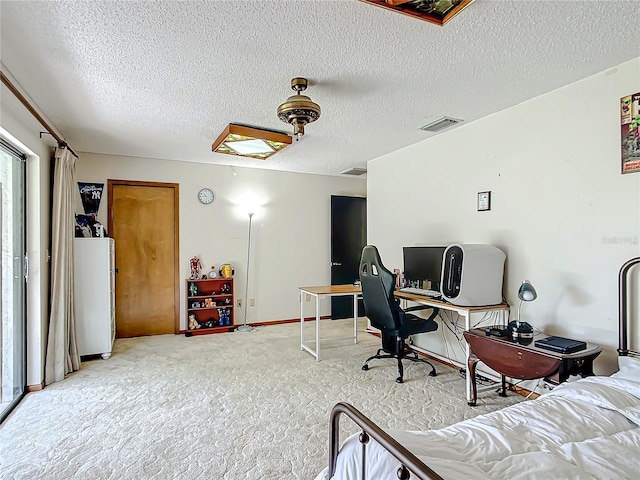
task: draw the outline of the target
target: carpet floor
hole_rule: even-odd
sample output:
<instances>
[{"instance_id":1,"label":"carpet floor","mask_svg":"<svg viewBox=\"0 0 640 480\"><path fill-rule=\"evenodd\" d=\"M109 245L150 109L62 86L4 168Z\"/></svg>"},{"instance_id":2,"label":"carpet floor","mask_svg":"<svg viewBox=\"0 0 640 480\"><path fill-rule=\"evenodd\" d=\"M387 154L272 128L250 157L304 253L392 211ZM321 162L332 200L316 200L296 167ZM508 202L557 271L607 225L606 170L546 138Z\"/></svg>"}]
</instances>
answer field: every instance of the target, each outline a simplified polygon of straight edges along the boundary
<instances>
[{"instance_id":1,"label":"carpet floor","mask_svg":"<svg viewBox=\"0 0 640 480\"><path fill-rule=\"evenodd\" d=\"M361 320L358 344L343 340L323 343L321 363L300 349L299 323L260 327L251 332L238 332L190 337L167 335L116 340L112 358L84 361L80 370L38 392L29 393L0 427L0 479L281 479L285 478L312 479L327 465L329 413L337 401L349 402L383 428L415 430L435 429L521 401L516 393L503 398L491 392L481 393L477 408L466 405L465 382L455 369L435 362L438 376L429 378L429 366L406 362L404 384L396 384L397 368L394 360L374 360L369 371L361 371L362 362L379 348L380 338L364 333L365 323ZM322 337L350 335L351 320L322 321ZM342 421L342 439L357 429L347 421Z\"/></svg>"}]
</instances>

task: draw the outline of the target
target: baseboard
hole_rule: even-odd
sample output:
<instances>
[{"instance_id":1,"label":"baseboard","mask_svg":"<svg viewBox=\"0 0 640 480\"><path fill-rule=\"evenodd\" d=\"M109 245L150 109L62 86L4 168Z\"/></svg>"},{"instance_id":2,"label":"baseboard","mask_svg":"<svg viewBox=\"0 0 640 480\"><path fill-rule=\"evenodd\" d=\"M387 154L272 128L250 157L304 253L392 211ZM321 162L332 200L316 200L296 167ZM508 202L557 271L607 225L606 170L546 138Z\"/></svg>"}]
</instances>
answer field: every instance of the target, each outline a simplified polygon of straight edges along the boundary
<instances>
[{"instance_id":1,"label":"baseboard","mask_svg":"<svg viewBox=\"0 0 640 480\"><path fill-rule=\"evenodd\" d=\"M32 385L27 385L26 390L27 392L31 392L40 391L44 389L45 385L43 380L40 384Z\"/></svg>"},{"instance_id":2,"label":"baseboard","mask_svg":"<svg viewBox=\"0 0 640 480\"><path fill-rule=\"evenodd\" d=\"M265 322L249 322L248 325L254 327L260 327L274 325L282 324L299 323L301 318L293 318L291 319L284 319ZM326 320L331 319L331 315L320 316L320 320ZM315 321L315 315L310 317L305 317L305 321ZM188 331L183 329L177 332L176 335L183 335ZM236 324L235 327L237 328L243 324Z\"/></svg>"},{"instance_id":3,"label":"baseboard","mask_svg":"<svg viewBox=\"0 0 640 480\"><path fill-rule=\"evenodd\" d=\"M254 327L261 326L265 326L283 324L296 323L300 323L300 318L295 318L291 319L287 319L277 320L266 322L261 322L249 323L247 324ZM310 317L305 317L304 321L315 321L315 316ZM321 320L331 319L331 315L320 316Z\"/></svg>"}]
</instances>

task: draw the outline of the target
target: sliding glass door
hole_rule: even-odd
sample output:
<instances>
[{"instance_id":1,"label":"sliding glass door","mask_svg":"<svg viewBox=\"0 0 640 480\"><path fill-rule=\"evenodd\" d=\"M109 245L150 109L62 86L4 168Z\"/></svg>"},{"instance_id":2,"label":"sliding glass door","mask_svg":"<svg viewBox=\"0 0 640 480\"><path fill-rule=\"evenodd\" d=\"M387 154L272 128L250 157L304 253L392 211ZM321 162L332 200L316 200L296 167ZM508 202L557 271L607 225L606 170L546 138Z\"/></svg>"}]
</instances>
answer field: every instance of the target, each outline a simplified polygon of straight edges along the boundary
<instances>
[{"instance_id":1,"label":"sliding glass door","mask_svg":"<svg viewBox=\"0 0 640 480\"><path fill-rule=\"evenodd\" d=\"M26 315L25 301L26 283L25 248L25 156L0 139L0 218L1 222L0 243L0 284L2 288L2 295L0 305L1 317L0 340L0 375L1 379L0 400L0 421L4 419L23 396L26 383L25 373L26 369L25 353Z\"/></svg>"}]
</instances>

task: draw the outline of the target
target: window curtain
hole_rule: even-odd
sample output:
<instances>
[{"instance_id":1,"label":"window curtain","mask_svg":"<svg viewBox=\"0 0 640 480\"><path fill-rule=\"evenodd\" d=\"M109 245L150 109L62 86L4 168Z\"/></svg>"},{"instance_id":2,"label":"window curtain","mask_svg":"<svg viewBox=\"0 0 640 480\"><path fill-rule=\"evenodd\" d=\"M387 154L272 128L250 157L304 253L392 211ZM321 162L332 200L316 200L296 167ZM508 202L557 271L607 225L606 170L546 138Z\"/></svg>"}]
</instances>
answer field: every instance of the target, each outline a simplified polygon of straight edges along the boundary
<instances>
[{"instance_id":1,"label":"window curtain","mask_svg":"<svg viewBox=\"0 0 640 480\"><path fill-rule=\"evenodd\" d=\"M65 147L57 147L55 154L55 165L53 191L52 220L51 287L51 309L45 365L45 385L63 380L67 374L80 369L80 357L77 350L74 304L74 285L73 242L75 234L75 169L76 157Z\"/></svg>"}]
</instances>

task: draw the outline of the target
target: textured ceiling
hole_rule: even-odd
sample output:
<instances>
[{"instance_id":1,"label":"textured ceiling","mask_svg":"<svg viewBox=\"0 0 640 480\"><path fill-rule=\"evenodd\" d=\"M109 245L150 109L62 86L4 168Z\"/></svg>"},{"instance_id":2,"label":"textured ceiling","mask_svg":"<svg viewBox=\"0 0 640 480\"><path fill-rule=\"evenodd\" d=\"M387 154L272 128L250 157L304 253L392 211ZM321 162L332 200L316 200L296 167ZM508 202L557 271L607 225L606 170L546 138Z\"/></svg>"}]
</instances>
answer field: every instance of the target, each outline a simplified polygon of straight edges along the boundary
<instances>
[{"instance_id":1,"label":"textured ceiling","mask_svg":"<svg viewBox=\"0 0 640 480\"><path fill-rule=\"evenodd\" d=\"M355 0L159 1L0 1L2 68L18 83L76 151L243 166L332 175L352 167L366 167L366 161L436 135L419 130L421 126L444 115L462 119L467 123L639 56L640 1L517 1L477 0L443 27ZM320 120L307 126L304 138L266 161L211 153L211 144L228 123L242 123L291 133L293 128L276 118L277 107L291 94L290 79L296 76L308 77L310 84L306 94L323 108Z\"/></svg>"}]
</instances>

